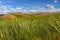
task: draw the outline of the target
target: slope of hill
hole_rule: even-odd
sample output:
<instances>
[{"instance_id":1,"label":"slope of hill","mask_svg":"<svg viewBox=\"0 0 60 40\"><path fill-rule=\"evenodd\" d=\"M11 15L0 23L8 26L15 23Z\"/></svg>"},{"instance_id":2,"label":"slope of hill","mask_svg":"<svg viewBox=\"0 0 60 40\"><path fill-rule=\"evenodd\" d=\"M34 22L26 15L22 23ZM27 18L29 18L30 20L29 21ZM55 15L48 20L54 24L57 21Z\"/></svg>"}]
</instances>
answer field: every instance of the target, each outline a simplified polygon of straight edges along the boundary
<instances>
[{"instance_id":1,"label":"slope of hill","mask_svg":"<svg viewBox=\"0 0 60 40\"><path fill-rule=\"evenodd\" d=\"M9 14L1 15L0 18L0 40L60 40L60 14L59 13L57 14Z\"/></svg>"}]
</instances>

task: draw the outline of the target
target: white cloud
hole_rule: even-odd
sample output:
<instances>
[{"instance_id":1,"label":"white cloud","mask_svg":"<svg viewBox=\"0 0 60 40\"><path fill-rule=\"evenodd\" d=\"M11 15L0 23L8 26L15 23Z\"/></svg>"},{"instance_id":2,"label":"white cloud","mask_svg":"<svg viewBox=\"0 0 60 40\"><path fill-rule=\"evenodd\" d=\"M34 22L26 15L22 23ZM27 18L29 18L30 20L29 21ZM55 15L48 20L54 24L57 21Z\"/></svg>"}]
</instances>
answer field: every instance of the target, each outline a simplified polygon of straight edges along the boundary
<instances>
[{"instance_id":1,"label":"white cloud","mask_svg":"<svg viewBox=\"0 0 60 40\"><path fill-rule=\"evenodd\" d=\"M23 12L27 11L19 7L15 7L17 8L11 8L9 9L11 13L12 12Z\"/></svg>"},{"instance_id":2,"label":"white cloud","mask_svg":"<svg viewBox=\"0 0 60 40\"><path fill-rule=\"evenodd\" d=\"M36 12L38 10L29 10L29 12Z\"/></svg>"},{"instance_id":3,"label":"white cloud","mask_svg":"<svg viewBox=\"0 0 60 40\"><path fill-rule=\"evenodd\" d=\"M2 14L7 12L7 6L0 6L0 13L2 13Z\"/></svg>"},{"instance_id":4,"label":"white cloud","mask_svg":"<svg viewBox=\"0 0 60 40\"><path fill-rule=\"evenodd\" d=\"M21 8L22 7L18 7L14 8L10 7L9 8L8 10L8 6L4 5L6 6L0 6L0 14L4 14L5 12L5 14L9 12L20 12L27 13L32 12L36 13L47 12L60 12L60 8L56 8L52 5L48 5L47 4L48 8L40 7L37 9L33 9L29 10Z\"/></svg>"},{"instance_id":5,"label":"white cloud","mask_svg":"<svg viewBox=\"0 0 60 40\"><path fill-rule=\"evenodd\" d=\"M2 4L2 1L0 1L0 4Z\"/></svg>"},{"instance_id":6,"label":"white cloud","mask_svg":"<svg viewBox=\"0 0 60 40\"><path fill-rule=\"evenodd\" d=\"M54 10L56 8L52 5L48 4L45 6L49 7L47 8L50 9Z\"/></svg>"},{"instance_id":7,"label":"white cloud","mask_svg":"<svg viewBox=\"0 0 60 40\"><path fill-rule=\"evenodd\" d=\"M49 6L48 9L54 10L55 9L54 6Z\"/></svg>"},{"instance_id":8,"label":"white cloud","mask_svg":"<svg viewBox=\"0 0 60 40\"><path fill-rule=\"evenodd\" d=\"M45 5L48 7L51 5L49 4Z\"/></svg>"},{"instance_id":9,"label":"white cloud","mask_svg":"<svg viewBox=\"0 0 60 40\"><path fill-rule=\"evenodd\" d=\"M42 9L46 9L43 7L39 7L41 8L37 8L41 10Z\"/></svg>"},{"instance_id":10,"label":"white cloud","mask_svg":"<svg viewBox=\"0 0 60 40\"><path fill-rule=\"evenodd\" d=\"M49 9L41 8L40 8L36 10L32 9L33 10L28 10L21 8L17 7L15 8L11 8L9 9L11 13L12 12L20 12L27 13L32 12L36 13L47 12L60 12L60 8L58 9L54 8L54 6L50 6L50 7L47 8Z\"/></svg>"},{"instance_id":11,"label":"white cloud","mask_svg":"<svg viewBox=\"0 0 60 40\"><path fill-rule=\"evenodd\" d=\"M59 0L54 0L54 3L57 3L58 1Z\"/></svg>"},{"instance_id":12,"label":"white cloud","mask_svg":"<svg viewBox=\"0 0 60 40\"><path fill-rule=\"evenodd\" d=\"M39 12L37 13L42 12L60 12L60 8L56 8L52 5L49 4L45 5L49 8L38 7L40 8L36 9L26 10L29 8L24 9L20 7L13 8L9 6L4 5L2 5L2 0L1 2L0 0L0 5L1 5L3 6L0 6L0 13L2 14L6 13L5 14L9 12L24 12L22 13L34 12L36 13ZM58 1L59 0L54 0L54 3L57 3ZM6 2L11 3L13 1L8 1ZM28 5L27 3L26 5ZM9 10L8 8L9 7Z\"/></svg>"},{"instance_id":13,"label":"white cloud","mask_svg":"<svg viewBox=\"0 0 60 40\"><path fill-rule=\"evenodd\" d=\"M22 10L22 8L18 7L16 7L15 10L17 12L21 12Z\"/></svg>"}]
</instances>

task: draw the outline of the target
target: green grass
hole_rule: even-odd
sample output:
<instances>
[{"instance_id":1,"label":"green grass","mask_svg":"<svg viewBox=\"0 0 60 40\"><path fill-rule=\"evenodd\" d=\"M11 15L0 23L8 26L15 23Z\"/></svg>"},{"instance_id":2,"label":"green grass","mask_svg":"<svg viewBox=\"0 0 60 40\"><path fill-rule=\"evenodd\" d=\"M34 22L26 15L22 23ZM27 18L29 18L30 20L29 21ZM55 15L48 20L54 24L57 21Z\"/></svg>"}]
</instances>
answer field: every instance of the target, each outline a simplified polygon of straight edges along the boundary
<instances>
[{"instance_id":1,"label":"green grass","mask_svg":"<svg viewBox=\"0 0 60 40\"><path fill-rule=\"evenodd\" d=\"M30 14L26 15L27 17L26 17L22 15L23 16L19 15L19 17L16 13L16 15L12 14L18 18L11 20L10 19L6 20L0 20L0 40L60 40L60 14L50 15L45 16L47 15L43 16L39 15L41 16L39 16L35 14L35 16L33 15L28 15ZM29 16L30 17L28 17L28 16Z\"/></svg>"}]
</instances>

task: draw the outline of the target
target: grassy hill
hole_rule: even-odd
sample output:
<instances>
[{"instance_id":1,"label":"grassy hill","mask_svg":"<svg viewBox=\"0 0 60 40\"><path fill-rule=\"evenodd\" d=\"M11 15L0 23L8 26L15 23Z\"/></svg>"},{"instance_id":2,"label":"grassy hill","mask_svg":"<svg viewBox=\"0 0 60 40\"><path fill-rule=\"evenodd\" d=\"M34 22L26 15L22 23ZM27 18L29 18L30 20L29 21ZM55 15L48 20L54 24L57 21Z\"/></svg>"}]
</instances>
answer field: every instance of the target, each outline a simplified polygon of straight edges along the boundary
<instances>
[{"instance_id":1,"label":"grassy hill","mask_svg":"<svg viewBox=\"0 0 60 40\"><path fill-rule=\"evenodd\" d=\"M53 14L49 14L47 13L45 14L9 14L1 15L0 18L0 40L60 40L60 13Z\"/></svg>"}]
</instances>

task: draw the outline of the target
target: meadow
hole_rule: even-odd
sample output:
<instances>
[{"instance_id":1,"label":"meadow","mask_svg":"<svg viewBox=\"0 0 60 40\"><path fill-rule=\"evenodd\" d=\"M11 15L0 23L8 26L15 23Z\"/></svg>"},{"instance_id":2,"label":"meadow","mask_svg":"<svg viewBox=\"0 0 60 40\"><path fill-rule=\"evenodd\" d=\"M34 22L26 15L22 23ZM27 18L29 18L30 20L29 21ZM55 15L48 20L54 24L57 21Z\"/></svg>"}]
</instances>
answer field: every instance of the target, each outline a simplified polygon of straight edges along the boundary
<instances>
[{"instance_id":1,"label":"meadow","mask_svg":"<svg viewBox=\"0 0 60 40\"><path fill-rule=\"evenodd\" d=\"M60 13L56 14L45 15L41 14L11 14L1 15L0 20L0 40L60 40Z\"/></svg>"}]
</instances>

